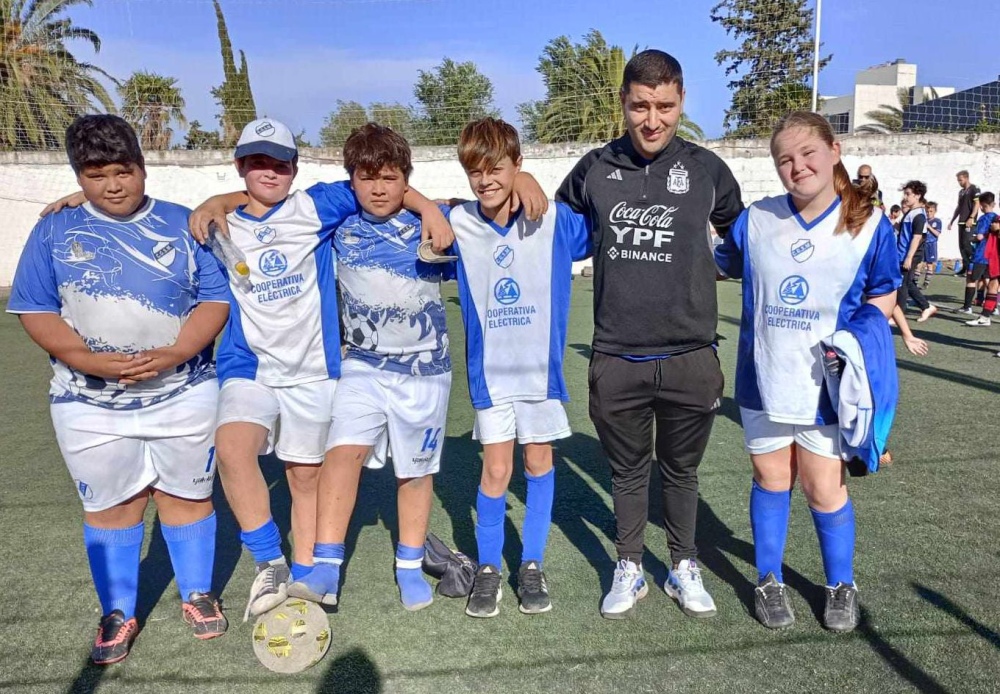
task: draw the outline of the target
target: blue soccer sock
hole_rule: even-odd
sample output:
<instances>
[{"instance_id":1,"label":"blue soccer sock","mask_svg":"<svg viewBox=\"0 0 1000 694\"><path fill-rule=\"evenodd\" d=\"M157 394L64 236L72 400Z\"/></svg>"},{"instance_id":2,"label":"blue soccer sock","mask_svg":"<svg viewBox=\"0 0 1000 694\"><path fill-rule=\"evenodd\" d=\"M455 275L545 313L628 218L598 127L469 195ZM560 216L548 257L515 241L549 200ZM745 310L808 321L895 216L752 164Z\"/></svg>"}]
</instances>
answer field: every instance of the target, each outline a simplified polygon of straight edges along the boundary
<instances>
[{"instance_id":1,"label":"blue soccer sock","mask_svg":"<svg viewBox=\"0 0 1000 694\"><path fill-rule=\"evenodd\" d=\"M102 615L106 615L116 609L121 610L127 620L135 616L138 587L138 577L142 544L144 537L144 523L140 522L132 527L117 529L102 529L84 524L84 540L95 588L101 604Z\"/></svg>"},{"instance_id":2,"label":"blue soccer sock","mask_svg":"<svg viewBox=\"0 0 1000 694\"><path fill-rule=\"evenodd\" d=\"M422 561L424 554L424 546L416 547L407 546L399 542L397 546L395 559L397 583L399 587L401 601L406 608L411 609L425 606L434 600L431 587L424 577L422 571Z\"/></svg>"},{"instance_id":3,"label":"blue soccer sock","mask_svg":"<svg viewBox=\"0 0 1000 694\"><path fill-rule=\"evenodd\" d=\"M257 564L267 563L283 557L281 546L281 536L278 528L273 519L269 518L263 525L253 531L244 531L240 533L240 538L243 544L252 554Z\"/></svg>"},{"instance_id":4,"label":"blue soccer sock","mask_svg":"<svg viewBox=\"0 0 1000 694\"><path fill-rule=\"evenodd\" d=\"M215 553L217 520L214 510L210 515L196 522L179 526L173 526L161 523L161 531L167 546L182 602L187 602L191 592L207 593L211 590Z\"/></svg>"},{"instance_id":5,"label":"blue soccer sock","mask_svg":"<svg viewBox=\"0 0 1000 694\"><path fill-rule=\"evenodd\" d=\"M312 592L322 595L337 595L339 591L340 569L345 557L346 550L345 543L314 543L313 557L314 565L310 571L296 581L306 585Z\"/></svg>"},{"instance_id":6,"label":"blue soccer sock","mask_svg":"<svg viewBox=\"0 0 1000 694\"><path fill-rule=\"evenodd\" d=\"M854 584L853 563L855 543L855 521L853 505L849 498L845 505L837 511L824 513L811 509L822 556L827 585L832 587L839 583Z\"/></svg>"},{"instance_id":7,"label":"blue soccer sock","mask_svg":"<svg viewBox=\"0 0 1000 694\"><path fill-rule=\"evenodd\" d=\"M313 570L313 565L308 565L299 563L293 561L290 568L291 580L293 581L297 581Z\"/></svg>"},{"instance_id":8,"label":"blue soccer sock","mask_svg":"<svg viewBox=\"0 0 1000 694\"><path fill-rule=\"evenodd\" d=\"M768 573L773 573L778 582L783 582L782 569L783 554L785 548L790 511L791 490L777 491L766 490L753 480L750 498L750 517L754 546L756 567L758 571L758 583L764 579Z\"/></svg>"},{"instance_id":9,"label":"blue soccer sock","mask_svg":"<svg viewBox=\"0 0 1000 694\"><path fill-rule=\"evenodd\" d=\"M551 523L555 480L555 467L546 473L536 477L525 471L525 477L527 485L526 500L526 512L522 530L522 563L534 560L541 566L543 562Z\"/></svg>"},{"instance_id":10,"label":"blue soccer sock","mask_svg":"<svg viewBox=\"0 0 1000 694\"><path fill-rule=\"evenodd\" d=\"M490 497L484 494L480 487L477 497L477 509L476 532L478 559L480 566L488 564L500 569L504 542L504 524L506 509L506 494L499 497Z\"/></svg>"}]
</instances>

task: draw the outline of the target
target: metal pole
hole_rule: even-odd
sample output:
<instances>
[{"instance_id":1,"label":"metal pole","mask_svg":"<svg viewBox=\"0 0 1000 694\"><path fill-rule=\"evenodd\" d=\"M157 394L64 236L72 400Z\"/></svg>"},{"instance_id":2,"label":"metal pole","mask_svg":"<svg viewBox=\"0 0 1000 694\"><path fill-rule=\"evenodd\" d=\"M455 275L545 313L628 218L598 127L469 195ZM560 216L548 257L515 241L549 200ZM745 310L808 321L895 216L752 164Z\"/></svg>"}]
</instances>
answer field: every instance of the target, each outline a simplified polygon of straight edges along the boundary
<instances>
[{"instance_id":1,"label":"metal pole","mask_svg":"<svg viewBox=\"0 0 1000 694\"><path fill-rule=\"evenodd\" d=\"M812 111L816 113L818 105L818 80L820 59L819 55L820 47L820 35L822 4L822 0L816 0L816 11L814 37L814 59L812 81Z\"/></svg>"}]
</instances>

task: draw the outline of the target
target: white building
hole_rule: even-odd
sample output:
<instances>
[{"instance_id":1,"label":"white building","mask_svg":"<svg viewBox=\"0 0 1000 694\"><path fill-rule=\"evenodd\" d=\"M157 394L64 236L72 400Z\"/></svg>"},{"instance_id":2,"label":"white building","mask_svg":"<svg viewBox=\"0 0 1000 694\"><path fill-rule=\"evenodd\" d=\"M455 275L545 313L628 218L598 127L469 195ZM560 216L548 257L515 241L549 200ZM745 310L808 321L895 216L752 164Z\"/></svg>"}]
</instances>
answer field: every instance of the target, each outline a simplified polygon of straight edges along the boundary
<instances>
[{"instance_id":1,"label":"white building","mask_svg":"<svg viewBox=\"0 0 1000 694\"><path fill-rule=\"evenodd\" d=\"M819 107L820 113L827 117L838 135L853 135L861 126L876 123L866 115L885 105L901 108L898 91L905 88L913 97L913 106L929 99L947 96L955 92L954 87L936 87L924 86L917 89L917 65L908 63L902 58L891 62L862 70L857 74L853 93L845 96L823 97Z\"/></svg>"}]
</instances>

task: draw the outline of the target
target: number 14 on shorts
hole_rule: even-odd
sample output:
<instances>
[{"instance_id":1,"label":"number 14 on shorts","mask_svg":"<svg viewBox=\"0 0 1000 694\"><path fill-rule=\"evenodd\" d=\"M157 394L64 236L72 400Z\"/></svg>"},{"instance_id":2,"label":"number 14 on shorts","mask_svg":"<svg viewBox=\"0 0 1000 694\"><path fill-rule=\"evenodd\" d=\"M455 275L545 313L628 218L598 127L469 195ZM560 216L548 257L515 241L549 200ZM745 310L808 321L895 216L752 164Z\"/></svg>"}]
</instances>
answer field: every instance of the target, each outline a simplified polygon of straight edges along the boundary
<instances>
[{"instance_id":1,"label":"number 14 on shorts","mask_svg":"<svg viewBox=\"0 0 1000 694\"><path fill-rule=\"evenodd\" d=\"M421 452L436 451L439 444L439 438L442 428L428 428L425 430Z\"/></svg>"}]
</instances>

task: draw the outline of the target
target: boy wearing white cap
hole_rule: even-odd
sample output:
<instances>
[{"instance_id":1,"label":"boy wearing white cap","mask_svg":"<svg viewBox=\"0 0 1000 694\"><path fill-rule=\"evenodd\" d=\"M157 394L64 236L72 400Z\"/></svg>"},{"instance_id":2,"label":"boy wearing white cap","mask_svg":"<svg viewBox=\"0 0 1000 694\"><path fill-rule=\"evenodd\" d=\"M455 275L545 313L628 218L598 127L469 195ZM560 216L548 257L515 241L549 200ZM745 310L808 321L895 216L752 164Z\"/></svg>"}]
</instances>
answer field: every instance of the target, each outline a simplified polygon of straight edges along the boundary
<instances>
[{"instance_id":1,"label":"boy wearing white cap","mask_svg":"<svg viewBox=\"0 0 1000 694\"><path fill-rule=\"evenodd\" d=\"M218 467L227 499L240 526L242 542L253 555L257 568L245 616L257 616L284 602L288 580L311 568L316 516L316 487L330 426L333 397L339 376L341 353L333 253L330 238L337 226L358 207L349 186L330 185L289 193L297 170L298 154L293 135L283 123L265 118L246 125L235 149L235 164L246 185L247 202L226 216L232 242L244 253L250 271L249 284L231 275L229 279L232 295L230 316L217 355L220 390L216 444ZM292 501L293 564L289 567L281 548L281 534L271 515L268 490L257 457L273 450L284 463Z\"/></svg>"}]
</instances>

